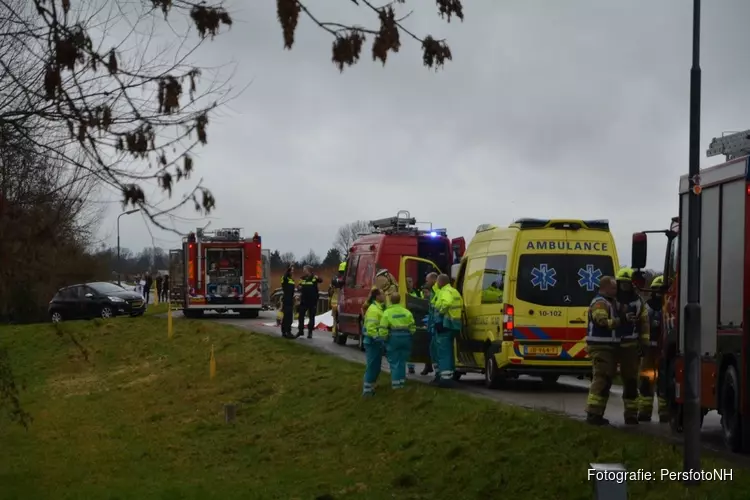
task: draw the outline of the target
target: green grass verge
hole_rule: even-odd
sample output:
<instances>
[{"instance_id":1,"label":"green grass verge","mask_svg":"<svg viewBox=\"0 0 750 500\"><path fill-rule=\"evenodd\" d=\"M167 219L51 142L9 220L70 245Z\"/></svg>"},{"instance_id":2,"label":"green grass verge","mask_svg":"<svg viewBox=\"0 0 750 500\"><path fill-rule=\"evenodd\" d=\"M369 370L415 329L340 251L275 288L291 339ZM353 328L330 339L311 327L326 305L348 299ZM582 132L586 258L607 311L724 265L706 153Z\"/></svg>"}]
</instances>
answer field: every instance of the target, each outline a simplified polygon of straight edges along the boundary
<instances>
[{"instance_id":1,"label":"green grass verge","mask_svg":"<svg viewBox=\"0 0 750 500\"><path fill-rule=\"evenodd\" d=\"M167 313L168 307L168 303L164 302L155 305L153 304L148 304L145 314L146 316L153 315L163 314Z\"/></svg>"},{"instance_id":2,"label":"green grass verge","mask_svg":"<svg viewBox=\"0 0 750 500\"><path fill-rule=\"evenodd\" d=\"M302 345L209 322L175 320L174 338L168 341L165 318L147 317L0 328L0 347L6 347L19 385L23 384L22 403L35 419L28 431L0 416L0 498L173 499L311 499L315 498L432 499L591 499L593 485L586 479L589 462L623 462L632 470L681 470L681 450L650 438L590 426L558 416L530 411L413 383L401 392L391 392L384 377L377 397L365 401L360 397L362 366L310 351ZM750 488L750 473L735 467L734 481L707 483L687 493L679 483L659 481L629 483L630 496L639 500L677 498L745 499ZM240 408L235 425L224 425L222 404L238 401ZM218 376L209 380L209 346L214 345ZM729 467L722 462L704 457L704 468ZM70 337L85 347L89 362Z\"/></svg>"}]
</instances>

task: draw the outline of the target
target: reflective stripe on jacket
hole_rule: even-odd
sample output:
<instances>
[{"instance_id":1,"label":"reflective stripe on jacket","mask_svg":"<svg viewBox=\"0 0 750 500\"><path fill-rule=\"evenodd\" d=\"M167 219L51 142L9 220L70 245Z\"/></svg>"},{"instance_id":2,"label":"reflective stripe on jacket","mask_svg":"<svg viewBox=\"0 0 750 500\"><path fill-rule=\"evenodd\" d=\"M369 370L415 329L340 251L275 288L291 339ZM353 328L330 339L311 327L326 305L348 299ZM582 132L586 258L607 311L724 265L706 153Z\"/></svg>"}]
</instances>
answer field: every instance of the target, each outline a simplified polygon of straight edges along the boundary
<instances>
[{"instance_id":1,"label":"reflective stripe on jacket","mask_svg":"<svg viewBox=\"0 0 750 500\"><path fill-rule=\"evenodd\" d=\"M616 302L598 294L592 301L589 307L588 316L588 330L586 340L588 344L619 344L621 340L614 325L617 317Z\"/></svg>"},{"instance_id":2,"label":"reflective stripe on jacket","mask_svg":"<svg viewBox=\"0 0 750 500\"><path fill-rule=\"evenodd\" d=\"M380 323L380 335L399 334L414 334L416 330L416 324L413 316L411 312L400 304L395 304L384 310Z\"/></svg>"}]
</instances>

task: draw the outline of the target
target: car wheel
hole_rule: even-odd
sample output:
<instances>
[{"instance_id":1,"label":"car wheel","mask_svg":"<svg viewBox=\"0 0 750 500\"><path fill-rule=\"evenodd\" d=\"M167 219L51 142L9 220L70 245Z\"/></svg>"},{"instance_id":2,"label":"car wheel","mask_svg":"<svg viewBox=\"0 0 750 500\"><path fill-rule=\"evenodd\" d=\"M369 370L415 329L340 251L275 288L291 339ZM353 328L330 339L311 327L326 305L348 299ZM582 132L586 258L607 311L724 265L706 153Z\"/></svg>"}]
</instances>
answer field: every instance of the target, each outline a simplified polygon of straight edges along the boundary
<instances>
[{"instance_id":1,"label":"car wheel","mask_svg":"<svg viewBox=\"0 0 750 500\"><path fill-rule=\"evenodd\" d=\"M500 388L504 380L503 375L498 368L494 355L487 353L485 356L485 386L491 389L496 389Z\"/></svg>"},{"instance_id":2,"label":"car wheel","mask_svg":"<svg viewBox=\"0 0 750 500\"><path fill-rule=\"evenodd\" d=\"M114 314L113 313L112 308L109 306L103 306L101 309L100 314L101 318L105 319L112 318Z\"/></svg>"},{"instance_id":3,"label":"car wheel","mask_svg":"<svg viewBox=\"0 0 750 500\"><path fill-rule=\"evenodd\" d=\"M61 313L58 311L54 311L50 314L50 318L53 323L58 323L63 321L63 317Z\"/></svg>"}]
</instances>

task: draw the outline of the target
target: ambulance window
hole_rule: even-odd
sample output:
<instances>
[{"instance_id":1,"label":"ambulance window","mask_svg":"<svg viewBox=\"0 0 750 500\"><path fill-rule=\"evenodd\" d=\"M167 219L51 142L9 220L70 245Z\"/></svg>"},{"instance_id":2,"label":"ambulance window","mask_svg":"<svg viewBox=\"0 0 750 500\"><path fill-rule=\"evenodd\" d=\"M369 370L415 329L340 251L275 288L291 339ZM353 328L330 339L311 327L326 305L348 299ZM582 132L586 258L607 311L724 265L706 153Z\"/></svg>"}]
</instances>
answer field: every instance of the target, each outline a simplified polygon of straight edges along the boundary
<instances>
[{"instance_id":1,"label":"ambulance window","mask_svg":"<svg viewBox=\"0 0 750 500\"><path fill-rule=\"evenodd\" d=\"M507 259L507 255L493 255L487 257L485 263L482 282L482 304L495 304L503 302L503 295L506 273Z\"/></svg>"},{"instance_id":2,"label":"ambulance window","mask_svg":"<svg viewBox=\"0 0 750 500\"><path fill-rule=\"evenodd\" d=\"M600 255L567 255L568 264L567 269L569 286L570 292L569 293L570 301L564 305L575 307L588 307L598 292L600 278L604 276L614 276L614 267L612 259L608 256Z\"/></svg>"},{"instance_id":3,"label":"ambulance window","mask_svg":"<svg viewBox=\"0 0 750 500\"><path fill-rule=\"evenodd\" d=\"M346 281L345 286L349 288L354 288L356 284L356 278L358 265L360 257L358 254L354 256L350 256L349 260L347 264Z\"/></svg>"},{"instance_id":4,"label":"ambulance window","mask_svg":"<svg viewBox=\"0 0 750 500\"><path fill-rule=\"evenodd\" d=\"M521 256L519 260L516 293L518 300L542 306L568 306L565 302L566 291L566 254L527 254Z\"/></svg>"}]
</instances>

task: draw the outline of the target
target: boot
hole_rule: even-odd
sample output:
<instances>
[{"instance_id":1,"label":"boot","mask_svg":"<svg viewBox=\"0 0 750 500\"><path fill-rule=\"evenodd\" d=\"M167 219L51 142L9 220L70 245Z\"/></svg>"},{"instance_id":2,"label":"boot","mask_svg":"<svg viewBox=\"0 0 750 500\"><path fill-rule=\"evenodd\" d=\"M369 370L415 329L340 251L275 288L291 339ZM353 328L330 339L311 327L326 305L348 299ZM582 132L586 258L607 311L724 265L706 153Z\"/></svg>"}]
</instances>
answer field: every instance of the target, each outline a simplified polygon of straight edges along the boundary
<instances>
[{"instance_id":1,"label":"boot","mask_svg":"<svg viewBox=\"0 0 750 500\"><path fill-rule=\"evenodd\" d=\"M587 413L586 422L591 425L600 426L605 426L609 425L609 420L600 415L589 413Z\"/></svg>"},{"instance_id":2,"label":"boot","mask_svg":"<svg viewBox=\"0 0 750 500\"><path fill-rule=\"evenodd\" d=\"M624 419L624 423L627 425L638 425L639 423L639 419L635 416L626 416Z\"/></svg>"},{"instance_id":3,"label":"boot","mask_svg":"<svg viewBox=\"0 0 750 500\"><path fill-rule=\"evenodd\" d=\"M303 331L299 331L296 335L295 338L299 338L304 336L304 332Z\"/></svg>"},{"instance_id":4,"label":"boot","mask_svg":"<svg viewBox=\"0 0 750 500\"><path fill-rule=\"evenodd\" d=\"M431 365L426 363L423 369L420 373L421 375L425 376L433 372L433 369Z\"/></svg>"},{"instance_id":5,"label":"boot","mask_svg":"<svg viewBox=\"0 0 750 500\"><path fill-rule=\"evenodd\" d=\"M309 339L312 339L313 337L313 335L311 331L309 331L307 335L308 340Z\"/></svg>"}]
</instances>

